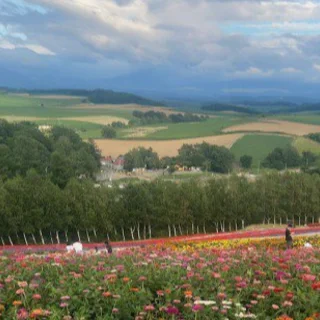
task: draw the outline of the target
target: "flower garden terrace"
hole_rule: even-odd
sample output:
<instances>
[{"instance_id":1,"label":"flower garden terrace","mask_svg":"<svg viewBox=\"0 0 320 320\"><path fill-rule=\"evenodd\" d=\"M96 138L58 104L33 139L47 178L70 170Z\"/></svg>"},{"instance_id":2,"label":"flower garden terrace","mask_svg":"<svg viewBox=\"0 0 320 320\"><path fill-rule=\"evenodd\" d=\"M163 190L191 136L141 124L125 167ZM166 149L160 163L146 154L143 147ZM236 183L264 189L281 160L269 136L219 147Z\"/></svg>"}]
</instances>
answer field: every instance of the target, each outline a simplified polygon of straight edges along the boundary
<instances>
[{"instance_id":1,"label":"flower garden terrace","mask_svg":"<svg viewBox=\"0 0 320 320\"><path fill-rule=\"evenodd\" d=\"M284 244L282 239L245 239L183 243L169 243L141 248L126 248L111 255L91 253L80 255L61 253L38 255L11 254L2 256L0 262L0 312L3 319L134 319L138 320L151 319L233 319L248 318L252 319L303 320L319 319L320 305L320 237L315 237L296 238L294 250L283 250ZM314 246L308 250L302 246L307 241Z\"/></svg>"}]
</instances>

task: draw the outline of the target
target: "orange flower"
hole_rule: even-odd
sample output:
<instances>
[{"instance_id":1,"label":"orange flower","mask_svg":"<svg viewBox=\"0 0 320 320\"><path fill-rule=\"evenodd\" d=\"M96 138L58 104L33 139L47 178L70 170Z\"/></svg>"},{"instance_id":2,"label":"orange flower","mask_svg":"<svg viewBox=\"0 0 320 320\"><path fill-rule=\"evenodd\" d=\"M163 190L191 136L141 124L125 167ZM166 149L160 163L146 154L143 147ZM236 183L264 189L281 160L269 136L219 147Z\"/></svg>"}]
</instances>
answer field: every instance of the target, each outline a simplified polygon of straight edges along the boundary
<instances>
[{"instance_id":1,"label":"orange flower","mask_svg":"<svg viewBox=\"0 0 320 320\"><path fill-rule=\"evenodd\" d=\"M4 305L0 304L0 312L4 311L5 308Z\"/></svg>"},{"instance_id":2,"label":"orange flower","mask_svg":"<svg viewBox=\"0 0 320 320\"><path fill-rule=\"evenodd\" d=\"M294 320L294 319L286 315L283 315L277 318L275 319L278 320Z\"/></svg>"},{"instance_id":3,"label":"orange flower","mask_svg":"<svg viewBox=\"0 0 320 320\"><path fill-rule=\"evenodd\" d=\"M124 282L126 283L130 281L130 278L128 277L124 277L123 279L123 283Z\"/></svg>"},{"instance_id":4,"label":"orange flower","mask_svg":"<svg viewBox=\"0 0 320 320\"><path fill-rule=\"evenodd\" d=\"M131 290L129 291L134 292L139 292L140 291L139 288L136 288L134 287L129 289Z\"/></svg>"},{"instance_id":5,"label":"orange flower","mask_svg":"<svg viewBox=\"0 0 320 320\"><path fill-rule=\"evenodd\" d=\"M186 298L192 298L192 291L185 291L184 294Z\"/></svg>"},{"instance_id":6,"label":"orange flower","mask_svg":"<svg viewBox=\"0 0 320 320\"><path fill-rule=\"evenodd\" d=\"M43 316L44 315L44 311L41 309L36 309L32 311L30 315L30 318L36 318L40 316Z\"/></svg>"},{"instance_id":7,"label":"orange flower","mask_svg":"<svg viewBox=\"0 0 320 320\"><path fill-rule=\"evenodd\" d=\"M14 302L13 300L13 305L16 306L20 306L22 303L23 302L19 300L15 300Z\"/></svg>"},{"instance_id":8,"label":"orange flower","mask_svg":"<svg viewBox=\"0 0 320 320\"><path fill-rule=\"evenodd\" d=\"M112 296L112 293L108 291L109 292L104 292L101 294L105 297L109 297Z\"/></svg>"}]
</instances>

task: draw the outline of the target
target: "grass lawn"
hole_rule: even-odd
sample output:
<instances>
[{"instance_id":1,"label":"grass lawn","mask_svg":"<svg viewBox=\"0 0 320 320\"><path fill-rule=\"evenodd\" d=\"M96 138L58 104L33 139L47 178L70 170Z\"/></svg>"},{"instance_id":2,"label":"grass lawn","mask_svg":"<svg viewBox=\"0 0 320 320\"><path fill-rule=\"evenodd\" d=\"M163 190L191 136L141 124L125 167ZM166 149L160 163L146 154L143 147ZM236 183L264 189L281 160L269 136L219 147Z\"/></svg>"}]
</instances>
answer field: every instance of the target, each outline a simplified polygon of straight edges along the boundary
<instances>
[{"instance_id":1,"label":"grass lawn","mask_svg":"<svg viewBox=\"0 0 320 320\"><path fill-rule=\"evenodd\" d=\"M293 143L293 146L301 153L305 151L309 151L311 152L319 155L320 153L320 144L307 138L303 137L298 137L300 138L295 139Z\"/></svg>"},{"instance_id":2,"label":"grass lawn","mask_svg":"<svg viewBox=\"0 0 320 320\"><path fill-rule=\"evenodd\" d=\"M287 145L292 143L293 138L285 136L277 135L252 134L251 134L249 134L244 136L244 137L240 139L232 146L231 150L235 156L237 160L243 155L249 155L253 157L253 166L254 168L258 167L260 162L276 147L284 147Z\"/></svg>"},{"instance_id":3,"label":"grass lawn","mask_svg":"<svg viewBox=\"0 0 320 320\"><path fill-rule=\"evenodd\" d=\"M168 129L159 131L149 134L145 137L146 139L165 140L180 139L201 137L215 135L220 134L223 129L230 126L256 120L252 117L220 116L218 117L209 119L204 122L187 123L171 124L162 124L168 127Z\"/></svg>"}]
</instances>

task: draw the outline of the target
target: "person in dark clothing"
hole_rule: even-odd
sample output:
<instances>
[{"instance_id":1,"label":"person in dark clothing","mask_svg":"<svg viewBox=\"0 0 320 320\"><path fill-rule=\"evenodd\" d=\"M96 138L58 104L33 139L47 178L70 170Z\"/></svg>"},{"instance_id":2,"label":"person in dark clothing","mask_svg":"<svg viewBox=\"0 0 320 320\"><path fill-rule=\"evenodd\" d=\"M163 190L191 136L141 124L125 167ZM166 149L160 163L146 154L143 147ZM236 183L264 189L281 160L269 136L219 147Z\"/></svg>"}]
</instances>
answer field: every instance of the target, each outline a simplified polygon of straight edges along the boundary
<instances>
[{"instance_id":1,"label":"person in dark clothing","mask_svg":"<svg viewBox=\"0 0 320 320\"><path fill-rule=\"evenodd\" d=\"M291 249L293 245L293 241L290 229L289 230L289 226L288 226L285 231L285 237L287 248L287 249Z\"/></svg>"},{"instance_id":2,"label":"person in dark clothing","mask_svg":"<svg viewBox=\"0 0 320 320\"><path fill-rule=\"evenodd\" d=\"M105 246L108 253L111 254L112 252L112 248L110 244L108 238L105 242Z\"/></svg>"}]
</instances>

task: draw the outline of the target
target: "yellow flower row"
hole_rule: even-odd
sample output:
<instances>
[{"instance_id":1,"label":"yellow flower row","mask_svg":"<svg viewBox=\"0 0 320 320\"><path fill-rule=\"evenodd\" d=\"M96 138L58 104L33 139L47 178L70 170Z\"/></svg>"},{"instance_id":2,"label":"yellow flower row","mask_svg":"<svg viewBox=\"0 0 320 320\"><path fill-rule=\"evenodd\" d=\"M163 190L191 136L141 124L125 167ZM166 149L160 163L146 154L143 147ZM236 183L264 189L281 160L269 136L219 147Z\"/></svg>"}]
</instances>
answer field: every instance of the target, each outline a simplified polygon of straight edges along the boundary
<instances>
[{"instance_id":1,"label":"yellow flower row","mask_svg":"<svg viewBox=\"0 0 320 320\"><path fill-rule=\"evenodd\" d=\"M192 251L202 249L223 249L248 248L252 247L267 248L285 248L286 246L285 240L281 237L282 238L259 238L243 239L221 240L211 240L193 242L189 241L187 242L183 242L167 243L166 246L174 250L188 251ZM320 236L300 236L294 238L294 248L303 247L307 243L311 244L312 247L320 247Z\"/></svg>"}]
</instances>

